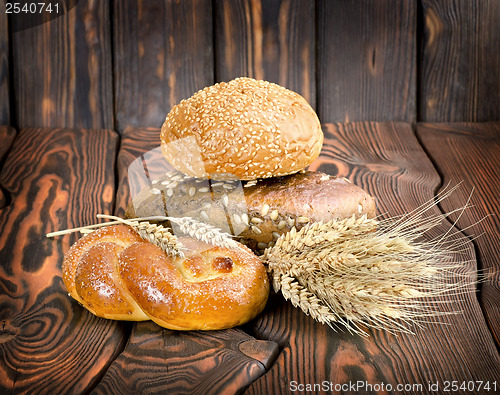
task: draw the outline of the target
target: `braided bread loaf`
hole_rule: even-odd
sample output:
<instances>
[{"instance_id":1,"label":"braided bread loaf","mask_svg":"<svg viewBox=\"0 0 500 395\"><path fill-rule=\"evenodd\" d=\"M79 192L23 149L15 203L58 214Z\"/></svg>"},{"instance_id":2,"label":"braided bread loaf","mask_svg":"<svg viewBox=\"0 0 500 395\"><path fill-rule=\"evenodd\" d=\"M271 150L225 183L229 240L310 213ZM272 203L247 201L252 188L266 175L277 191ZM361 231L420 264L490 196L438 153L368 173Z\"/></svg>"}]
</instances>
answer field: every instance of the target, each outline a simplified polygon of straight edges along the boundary
<instances>
[{"instance_id":1,"label":"braided bread loaf","mask_svg":"<svg viewBox=\"0 0 500 395\"><path fill-rule=\"evenodd\" d=\"M249 321L261 312L266 304L269 292L269 284L265 268L259 258L243 245L235 249L216 247L188 238L180 240L186 249L184 258L172 258L158 247L144 240L131 228L125 225L116 225L102 228L82 238L71 247L63 262L63 281L70 295L96 316L110 319L140 321L150 319L165 328L179 330L209 330L229 328Z\"/></svg>"}]
</instances>

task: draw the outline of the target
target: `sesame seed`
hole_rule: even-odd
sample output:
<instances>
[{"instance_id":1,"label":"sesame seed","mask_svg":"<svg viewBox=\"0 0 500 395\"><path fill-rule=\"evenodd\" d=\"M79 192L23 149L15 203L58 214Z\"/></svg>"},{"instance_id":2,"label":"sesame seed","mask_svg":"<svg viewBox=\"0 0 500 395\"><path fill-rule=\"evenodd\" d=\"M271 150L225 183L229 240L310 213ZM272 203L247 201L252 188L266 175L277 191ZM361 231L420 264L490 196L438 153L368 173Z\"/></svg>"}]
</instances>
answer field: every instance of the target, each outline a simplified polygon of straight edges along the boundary
<instances>
[{"instance_id":1,"label":"sesame seed","mask_svg":"<svg viewBox=\"0 0 500 395\"><path fill-rule=\"evenodd\" d=\"M233 218L233 222L237 225L241 225L242 223L242 221L239 215L238 214L234 214Z\"/></svg>"},{"instance_id":2,"label":"sesame seed","mask_svg":"<svg viewBox=\"0 0 500 395\"><path fill-rule=\"evenodd\" d=\"M210 219L208 215L205 211L201 211L200 214L201 219L203 219L203 220L208 222L209 220L210 222Z\"/></svg>"},{"instance_id":3,"label":"sesame seed","mask_svg":"<svg viewBox=\"0 0 500 395\"><path fill-rule=\"evenodd\" d=\"M251 220L251 223L258 224L262 223L263 221L263 220L257 217L253 217Z\"/></svg>"},{"instance_id":4,"label":"sesame seed","mask_svg":"<svg viewBox=\"0 0 500 395\"><path fill-rule=\"evenodd\" d=\"M277 226L278 229L280 230L284 229L287 223L285 222L287 221L282 220Z\"/></svg>"},{"instance_id":5,"label":"sesame seed","mask_svg":"<svg viewBox=\"0 0 500 395\"><path fill-rule=\"evenodd\" d=\"M254 226L251 226L252 231L258 235L262 234L262 232L258 227L253 225Z\"/></svg>"},{"instance_id":6,"label":"sesame seed","mask_svg":"<svg viewBox=\"0 0 500 395\"><path fill-rule=\"evenodd\" d=\"M249 224L249 218L247 214L245 213L244 212L241 216L241 219L244 224L248 226Z\"/></svg>"},{"instance_id":7,"label":"sesame seed","mask_svg":"<svg viewBox=\"0 0 500 395\"><path fill-rule=\"evenodd\" d=\"M278 210L275 210L271 212L270 216L271 220L275 221L275 219L276 221L279 215Z\"/></svg>"},{"instance_id":8,"label":"sesame seed","mask_svg":"<svg viewBox=\"0 0 500 395\"><path fill-rule=\"evenodd\" d=\"M270 209L270 206L268 204L264 204L262 207L261 212L261 214L264 218L267 215Z\"/></svg>"},{"instance_id":9,"label":"sesame seed","mask_svg":"<svg viewBox=\"0 0 500 395\"><path fill-rule=\"evenodd\" d=\"M196 188L194 187L190 187L188 192L189 194L189 196L193 197L196 193Z\"/></svg>"},{"instance_id":10,"label":"sesame seed","mask_svg":"<svg viewBox=\"0 0 500 395\"><path fill-rule=\"evenodd\" d=\"M161 191L157 188L152 188L151 191L152 194L156 195L161 194Z\"/></svg>"}]
</instances>

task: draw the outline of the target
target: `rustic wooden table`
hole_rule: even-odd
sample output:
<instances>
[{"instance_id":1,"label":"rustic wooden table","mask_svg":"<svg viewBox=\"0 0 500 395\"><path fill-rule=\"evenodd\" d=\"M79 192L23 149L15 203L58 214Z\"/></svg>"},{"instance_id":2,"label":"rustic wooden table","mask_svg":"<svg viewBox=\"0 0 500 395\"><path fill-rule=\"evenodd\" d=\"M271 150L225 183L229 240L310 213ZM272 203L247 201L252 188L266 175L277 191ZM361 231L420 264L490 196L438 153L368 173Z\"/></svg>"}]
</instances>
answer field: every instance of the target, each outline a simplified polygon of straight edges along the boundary
<instances>
[{"instance_id":1,"label":"rustic wooden table","mask_svg":"<svg viewBox=\"0 0 500 395\"><path fill-rule=\"evenodd\" d=\"M142 392L185 393L289 393L315 384L351 392L354 385L367 389L396 389L400 383L408 393L433 393L437 386L490 384L490 391L500 386L499 252L500 226L500 123L419 124L414 128L404 122L324 124L325 143L322 155L311 167L334 175L346 176L376 197L379 212L386 216L406 213L434 197L444 187L461 183L459 189L434 209L435 213L448 212L463 206L471 194L472 206L461 215L450 216L465 247L453 257L459 264L458 273L484 274L484 280L477 288L472 282L459 297L444 296L437 299L438 311L459 313L432 318L421 328L414 328L415 334L393 335L383 331L368 330L369 338L335 331L317 323L277 295L272 296L264 312L247 325L229 330L212 332L177 332L163 329L151 323L130 323L110 321L94 317L67 295L61 280L61 259L77 235L46 239L47 232L93 223L98 212L122 215L129 198L127 167L136 157L158 145L159 130L154 128L126 128L121 139L112 131L39 128L22 130L16 135L10 127L0 127L1 159L0 260L2 264L0 275L0 393L138 393ZM451 224L445 221L435 235L446 232Z\"/></svg>"},{"instance_id":2,"label":"rustic wooden table","mask_svg":"<svg viewBox=\"0 0 500 395\"><path fill-rule=\"evenodd\" d=\"M22 16L7 15L5 3L0 1L0 126L0 152L0 393L110 393L233 394L318 393L315 384L334 393L493 393L500 388L500 54L499 0L412 0L396 2L389 0L165 0L157 1L131 0L96 1L68 1L68 12L31 28L21 29ZM149 323L114 322L96 318L68 297L61 280L61 263L77 234L48 239L47 232L95 223L98 212L122 215L130 196L126 169L134 159L158 144L158 129L171 107L200 88L240 76L249 76L278 83L303 95L318 113L326 136L322 156L310 167L327 173L347 177L376 197L380 215L387 217L406 213L435 197L448 186L461 185L453 194L432 210L434 214L446 213L471 203L463 213L455 213L428 237L438 237L454 225L456 241L464 246L451 257L459 264L454 274L484 278L479 285L470 284L461 296L441 296L432 303L440 312L457 312L434 317L412 335L370 330L368 338L335 331L312 320L278 295L272 295L264 312L246 326L218 332L173 332Z\"/></svg>"}]
</instances>

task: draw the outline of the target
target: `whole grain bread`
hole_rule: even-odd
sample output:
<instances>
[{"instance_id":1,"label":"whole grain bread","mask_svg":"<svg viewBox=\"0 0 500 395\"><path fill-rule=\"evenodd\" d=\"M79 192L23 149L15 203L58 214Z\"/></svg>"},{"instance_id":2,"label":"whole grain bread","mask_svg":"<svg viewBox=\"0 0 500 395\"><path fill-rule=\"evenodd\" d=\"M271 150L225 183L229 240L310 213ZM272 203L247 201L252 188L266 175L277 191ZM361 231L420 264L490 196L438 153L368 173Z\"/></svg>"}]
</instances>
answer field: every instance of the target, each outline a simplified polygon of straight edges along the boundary
<instances>
[{"instance_id":1,"label":"whole grain bread","mask_svg":"<svg viewBox=\"0 0 500 395\"><path fill-rule=\"evenodd\" d=\"M217 227L224 231L233 235L256 252L261 252L275 241L279 236L295 227L299 229L307 223L365 215L371 218L376 215L376 205L374 199L365 191L344 178L332 176L319 172L303 171L292 175L249 181L200 179L186 176L180 173L169 173L160 179L152 180L150 187L143 190L133 198L126 210L126 216L130 218L154 216L190 217ZM173 227L175 233L175 224L166 224Z\"/></svg>"}]
</instances>

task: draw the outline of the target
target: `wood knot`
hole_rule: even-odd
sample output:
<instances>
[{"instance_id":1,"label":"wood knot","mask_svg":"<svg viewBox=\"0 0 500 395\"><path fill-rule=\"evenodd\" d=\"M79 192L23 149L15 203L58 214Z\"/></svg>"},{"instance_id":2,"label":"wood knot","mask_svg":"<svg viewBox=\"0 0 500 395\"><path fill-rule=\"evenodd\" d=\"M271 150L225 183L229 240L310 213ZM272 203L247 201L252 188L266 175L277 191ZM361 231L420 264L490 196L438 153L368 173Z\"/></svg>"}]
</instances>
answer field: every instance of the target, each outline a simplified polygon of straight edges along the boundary
<instances>
[{"instance_id":1,"label":"wood knot","mask_svg":"<svg viewBox=\"0 0 500 395\"><path fill-rule=\"evenodd\" d=\"M279 347L277 343L273 341L269 341L252 339L253 340L242 341L238 346L239 350L244 354L249 357L261 362L268 370L279 355Z\"/></svg>"},{"instance_id":2,"label":"wood knot","mask_svg":"<svg viewBox=\"0 0 500 395\"><path fill-rule=\"evenodd\" d=\"M4 190L0 185L0 209L2 209L6 207L10 204L11 200L10 196L6 190Z\"/></svg>"},{"instance_id":3,"label":"wood knot","mask_svg":"<svg viewBox=\"0 0 500 395\"><path fill-rule=\"evenodd\" d=\"M12 340L20 333L20 329L17 327L11 324L9 320L2 320L4 321L0 321L0 344L8 342Z\"/></svg>"}]
</instances>

